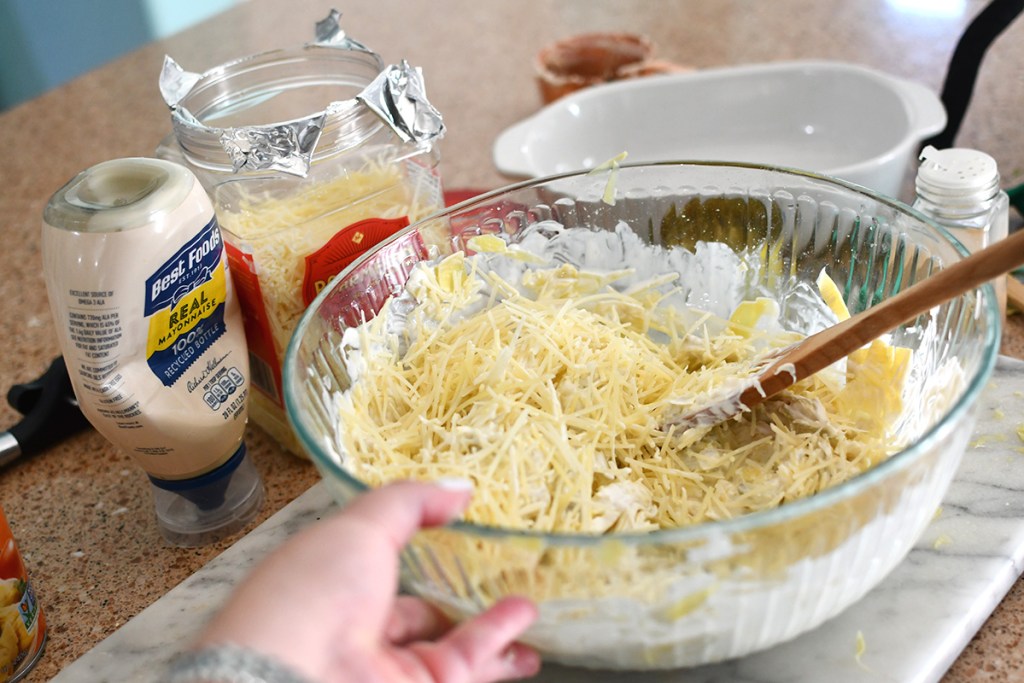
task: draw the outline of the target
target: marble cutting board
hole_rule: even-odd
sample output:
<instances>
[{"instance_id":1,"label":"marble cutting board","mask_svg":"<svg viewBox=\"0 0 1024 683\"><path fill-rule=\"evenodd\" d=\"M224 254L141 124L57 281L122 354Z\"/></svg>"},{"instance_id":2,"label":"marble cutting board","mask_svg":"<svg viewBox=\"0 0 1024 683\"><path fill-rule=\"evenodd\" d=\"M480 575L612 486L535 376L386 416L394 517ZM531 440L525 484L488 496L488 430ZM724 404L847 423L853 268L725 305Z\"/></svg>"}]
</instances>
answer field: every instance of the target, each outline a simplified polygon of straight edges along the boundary
<instances>
[{"instance_id":1,"label":"marble cutting board","mask_svg":"<svg viewBox=\"0 0 1024 683\"><path fill-rule=\"evenodd\" d=\"M692 669L644 674L597 672L547 665L533 683L624 683L629 680L650 683L794 683L819 681L825 671L830 683L929 683L938 681L1024 569L1024 443L1016 430L1024 424L1024 362L1002 357L982 399L974 437L939 514L905 560L873 591L835 619L789 643L734 661ZM163 662L189 641L196 627L217 607L245 571L288 536L324 514L332 504L325 487L317 484L51 679L57 683L158 682ZM864 650L858 658L858 634L862 634Z\"/></svg>"}]
</instances>

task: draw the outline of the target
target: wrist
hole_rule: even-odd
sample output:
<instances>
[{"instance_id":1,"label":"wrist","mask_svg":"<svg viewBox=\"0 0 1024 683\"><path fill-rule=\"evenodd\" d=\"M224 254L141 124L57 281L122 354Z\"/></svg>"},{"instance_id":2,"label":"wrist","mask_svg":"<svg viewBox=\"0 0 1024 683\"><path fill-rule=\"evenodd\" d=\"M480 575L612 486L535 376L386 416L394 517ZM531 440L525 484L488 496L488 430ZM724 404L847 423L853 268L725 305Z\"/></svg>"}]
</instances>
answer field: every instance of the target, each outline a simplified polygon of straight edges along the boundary
<instances>
[{"instance_id":1,"label":"wrist","mask_svg":"<svg viewBox=\"0 0 1024 683\"><path fill-rule=\"evenodd\" d=\"M255 650L228 644L224 644L186 651L173 658L166 683L314 683L290 666Z\"/></svg>"}]
</instances>

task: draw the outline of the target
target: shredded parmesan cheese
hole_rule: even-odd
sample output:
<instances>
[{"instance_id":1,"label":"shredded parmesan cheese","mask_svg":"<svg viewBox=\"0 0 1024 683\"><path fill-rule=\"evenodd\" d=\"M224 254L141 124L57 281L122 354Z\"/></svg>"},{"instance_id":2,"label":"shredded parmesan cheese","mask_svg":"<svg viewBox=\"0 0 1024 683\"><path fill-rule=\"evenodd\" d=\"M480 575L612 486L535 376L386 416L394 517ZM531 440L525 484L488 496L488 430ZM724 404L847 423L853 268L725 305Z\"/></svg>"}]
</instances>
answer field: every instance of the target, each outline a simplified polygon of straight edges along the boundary
<instances>
[{"instance_id":1,"label":"shredded parmesan cheese","mask_svg":"<svg viewBox=\"0 0 1024 683\"><path fill-rule=\"evenodd\" d=\"M609 172L602 198L603 202L611 206L615 206L615 193L620 162L626 158L627 152L624 151L612 158L598 165L591 170L588 174L593 174L605 171Z\"/></svg>"},{"instance_id":2,"label":"shredded parmesan cheese","mask_svg":"<svg viewBox=\"0 0 1024 683\"><path fill-rule=\"evenodd\" d=\"M863 670L874 673L873 671L864 664L862 660L867 651L867 645L866 640L862 631L858 630L856 633L855 642L855 661Z\"/></svg>"},{"instance_id":3,"label":"shredded parmesan cheese","mask_svg":"<svg viewBox=\"0 0 1024 683\"><path fill-rule=\"evenodd\" d=\"M347 173L323 182L304 184L288 195L258 194L248 190L233 203L219 197L223 210L217 214L220 224L244 250L251 253L256 266L268 319L280 361L298 321L305 309L302 293L306 257L321 247L343 228L368 218L399 218L407 215L411 223L440 208L428 193L414 192L404 180L398 164L382 164Z\"/></svg>"},{"instance_id":4,"label":"shredded parmesan cheese","mask_svg":"<svg viewBox=\"0 0 1024 683\"><path fill-rule=\"evenodd\" d=\"M863 392L876 397L890 394L893 381L903 381L889 353L866 352L854 375L846 378L824 372L725 424L662 432L663 414L674 396L705 393L735 377L736 366L763 348L779 348L793 339L778 326L776 305L745 301L730 321L662 305L664 279L621 287L632 271L590 272L568 265L526 268L519 282L505 281L486 263L511 256L498 245L488 245L488 253L466 258L461 252L437 263L420 263L406 287L416 305L398 326L392 306L359 328L346 351L359 369L353 387L340 399L342 452L353 475L374 486L394 479L455 477L474 481L476 493L465 519L504 528L597 533L652 530L731 518L809 496L864 471L889 455L886 427L893 422L892 401L882 401L873 412L852 411L846 398L854 381L863 379ZM684 614L692 599L687 597L675 609ZM884 391L871 384L886 381Z\"/></svg>"}]
</instances>

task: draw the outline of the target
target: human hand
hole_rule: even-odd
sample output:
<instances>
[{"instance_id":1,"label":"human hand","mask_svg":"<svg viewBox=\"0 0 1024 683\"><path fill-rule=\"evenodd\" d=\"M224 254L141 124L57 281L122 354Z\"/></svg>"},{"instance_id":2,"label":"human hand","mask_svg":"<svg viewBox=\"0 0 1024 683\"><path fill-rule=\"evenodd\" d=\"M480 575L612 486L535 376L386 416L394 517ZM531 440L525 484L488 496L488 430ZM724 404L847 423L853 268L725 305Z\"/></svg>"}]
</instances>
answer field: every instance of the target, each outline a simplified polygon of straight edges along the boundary
<instances>
[{"instance_id":1,"label":"human hand","mask_svg":"<svg viewBox=\"0 0 1024 683\"><path fill-rule=\"evenodd\" d=\"M513 642L536 618L536 607L524 598L506 598L471 620L454 626L440 611L415 597L397 595L399 552L418 528L444 524L457 516L469 502L471 491L403 481L363 494L341 511L296 535L268 557L240 586L202 634L196 647L231 644L255 650L293 668L313 681L325 683L481 683L531 676L539 670L539 657L532 648Z\"/></svg>"}]
</instances>

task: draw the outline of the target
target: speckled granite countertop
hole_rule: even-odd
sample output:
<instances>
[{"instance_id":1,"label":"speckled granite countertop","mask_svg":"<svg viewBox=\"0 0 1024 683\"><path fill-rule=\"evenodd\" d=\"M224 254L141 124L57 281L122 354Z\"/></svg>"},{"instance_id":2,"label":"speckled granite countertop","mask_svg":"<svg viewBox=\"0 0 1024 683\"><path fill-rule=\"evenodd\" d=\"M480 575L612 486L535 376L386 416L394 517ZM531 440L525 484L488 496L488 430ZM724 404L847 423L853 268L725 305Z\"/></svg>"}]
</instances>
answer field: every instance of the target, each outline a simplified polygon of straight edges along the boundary
<instances>
[{"instance_id":1,"label":"speckled granite countertop","mask_svg":"<svg viewBox=\"0 0 1024 683\"><path fill-rule=\"evenodd\" d=\"M651 36L660 57L699 68L798 58L836 59L860 63L940 89L955 41L982 3L918 3L878 0L782 0L768 4L737 0L675 0L671 2L568 0L500 1L471 6L451 0L412 4L394 0L354 0L340 5L347 32L381 52L389 63L405 57L425 70L431 101L444 113L449 132L443 144L442 174L448 187L492 188L509 182L491 164L491 142L503 128L535 111L541 104L532 78L531 59L541 46L564 35L591 30L628 30ZM167 40L150 45L39 98L0 114L0 234L3 246L0 252L0 388L37 377L58 352L40 270L38 232L42 209L49 195L79 170L108 158L151 154L169 128L168 114L155 85L164 53L196 72L234 57L309 40L313 24L335 3L250 0L225 14ZM45 655L27 681L45 681L228 547L238 536L211 547L186 550L166 547L153 525L151 496L143 472L96 433L89 431L0 472L0 499L18 540L49 623L50 639ZM1024 105L1024 83L1018 70L1024 61L1024 19L1000 36L985 59L957 144L985 150L996 158L1008 186L1024 182L1024 136L1019 134L1019 113ZM1024 680L1024 580L1019 580L945 677L948 682ZM261 521L309 488L318 478L311 464L286 453L255 426L247 436L252 456L268 487ZM1009 319L1002 353L1024 359L1024 315ZM0 417L4 427L15 423L18 415L3 402ZM932 14L914 13L916 7L932 7Z\"/></svg>"}]
</instances>

